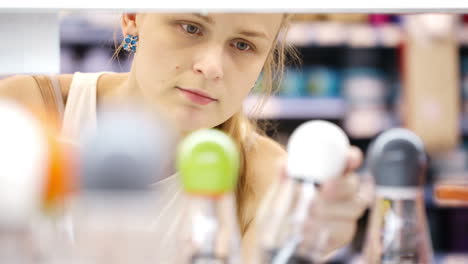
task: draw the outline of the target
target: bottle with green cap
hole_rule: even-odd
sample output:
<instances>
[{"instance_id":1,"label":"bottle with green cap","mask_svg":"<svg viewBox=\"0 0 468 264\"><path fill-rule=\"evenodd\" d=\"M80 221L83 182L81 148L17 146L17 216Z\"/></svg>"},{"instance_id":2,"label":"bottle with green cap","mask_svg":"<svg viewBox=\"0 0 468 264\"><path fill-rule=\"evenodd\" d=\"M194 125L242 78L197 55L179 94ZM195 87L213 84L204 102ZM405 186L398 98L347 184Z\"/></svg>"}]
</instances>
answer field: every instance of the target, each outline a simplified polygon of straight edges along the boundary
<instances>
[{"instance_id":1,"label":"bottle with green cap","mask_svg":"<svg viewBox=\"0 0 468 264\"><path fill-rule=\"evenodd\" d=\"M240 263L240 233L238 227L235 205L234 192L237 183L240 163L239 152L236 145L230 137L222 131L214 129L202 129L189 134L178 146L177 165L182 186L188 199L186 214L187 224L186 229L182 232L184 244L183 252L178 257L178 263L191 264Z\"/></svg>"}]
</instances>

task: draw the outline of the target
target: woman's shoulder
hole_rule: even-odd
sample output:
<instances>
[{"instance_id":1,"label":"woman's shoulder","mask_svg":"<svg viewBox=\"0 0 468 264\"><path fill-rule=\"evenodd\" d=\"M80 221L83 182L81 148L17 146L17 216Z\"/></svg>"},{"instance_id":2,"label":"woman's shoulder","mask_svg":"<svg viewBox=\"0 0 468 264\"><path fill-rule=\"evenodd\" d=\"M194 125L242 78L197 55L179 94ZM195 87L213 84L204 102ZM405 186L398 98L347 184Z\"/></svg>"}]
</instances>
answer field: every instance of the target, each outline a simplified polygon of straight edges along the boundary
<instances>
[{"instance_id":1,"label":"woman's shoulder","mask_svg":"<svg viewBox=\"0 0 468 264\"><path fill-rule=\"evenodd\" d=\"M0 80L0 97L10 99L27 106L30 106L36 109L42 105L42 95L35 77L37 75L27 75L19 74L17 75L12 75ZM115 83L120 82L127 76L127 73L109 73L102 74L102 76L99 81L98 87L106 87L113 86ZM60 85L60 89L63 97L67 98L75 73L69 74L59 74L54 76L58 81ZM52 75L48 77L52 78Z\"/></svg>"},{"instance_id":2,"label":"woman's shoulder","mask_svg":"<svg viewBox=\"0 0 468 264\"><path fill-rule=\"evenodd\" d=\"M37 82L33 75L13 75L0 80L0 96L2 99L6 99L14 101L24 106L35 110L39 109L43 109L43 105L42 96Z\"/></svg>"},{"instance_id":3,"label":"woman's shoulder","mask_svg":"<svg viewBox=\"0 0 468 264\"><path fill-rule=\"evenodd\" d=\"M254 190L260 195L264 193L275 179L280 176L283 164L286 160L287 152L281 144L269 137L257 134L255 142L247 153L248 167L247 165L249 171L247 180Z\"/></svg>"},{"instance_id":4,"label":"woman's shoulder","mask_svg":"<svg viewBox=\"0 0 468 264\"><path fill-rule=\"evenodd\" d=\"M0 97L5 99L9 99L14 101L27 107L31 107L33 109L43 109L43 97L39 88L39 85L36 78L39 75L29 74L31 75L20 74L12 75L0 80ZM57 75L44 75L50 79L55 77L58 81L61 92L63 97L66 98L67 97L74 74L59 74Z\"/></svg>"}]
</instances>

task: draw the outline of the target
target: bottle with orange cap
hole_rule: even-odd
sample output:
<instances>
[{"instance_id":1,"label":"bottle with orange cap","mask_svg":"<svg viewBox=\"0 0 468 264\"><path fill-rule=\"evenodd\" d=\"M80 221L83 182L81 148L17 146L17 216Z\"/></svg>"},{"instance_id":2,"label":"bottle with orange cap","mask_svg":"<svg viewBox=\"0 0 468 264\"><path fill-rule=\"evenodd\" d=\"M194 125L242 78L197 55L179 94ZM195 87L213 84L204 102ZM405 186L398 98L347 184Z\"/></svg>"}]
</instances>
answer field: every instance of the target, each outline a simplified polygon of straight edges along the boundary
<instances>
[{"instance_id":1,"label":"bottle with orange cap","mask_svg":"<svg viewBox=\"0 0 468 264\"><path fill-rule=\"evenodd\" d=\"M40 112L34 112L41 125L41 129L45 137L49 152L45 168L44 183L42 190L41 205L41 212L40 216L36 221L36 227L35 234L47 263L62 263L70 260L70 254L72 246L71 220L68 212L69 200L75 188L74 183L76 175L77 163L76 148L61 141L59 137L59 126L56 120L47 115L40 115Z\"/></svg>"}]
</instances>

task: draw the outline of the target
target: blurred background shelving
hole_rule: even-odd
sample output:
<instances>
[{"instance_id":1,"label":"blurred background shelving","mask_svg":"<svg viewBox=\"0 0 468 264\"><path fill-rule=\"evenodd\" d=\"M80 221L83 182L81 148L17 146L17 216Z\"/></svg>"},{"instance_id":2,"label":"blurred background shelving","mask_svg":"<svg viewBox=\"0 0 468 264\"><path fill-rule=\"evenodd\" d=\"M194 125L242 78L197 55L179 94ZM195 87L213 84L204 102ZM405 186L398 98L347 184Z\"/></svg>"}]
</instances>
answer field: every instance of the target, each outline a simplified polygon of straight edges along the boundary
<instances>
[{"instance_id":1,"label":"blurred background shelving","mask_svg":"<svg viewBox=\"0 0 468 264\"><path fill-rule=\"evenodd\" d=\"M285 145L289 135L302 122L312 119L324 119L334 122L344 128L351 140L352 144L357 146L365 153L371 140L383 130L404 124L404 113L402 109L402 47L407 37L403 25L405 21L405 15L381 14L303 14L295 17L287 38L297 49L302 61L300 68L290 64L286 69L283 83L276 94L265 104L263 111L256 113L251 112L258 101L258 90L262 87L255 87L244 106L245 110L262 123L273 123L267 133ZM461 144L450 152L450 155L458 155L459 159L447 159L443 165L436 161L440 158L430 156L429 178L426 190L426 205L435 252L457 252L468 253L468 207L441 207L434 203L432 195L435 179L447 172L448 168L455 168L463 173L468 171L468 15L460 14L457 17L456 39L458 43L460 111L459 119ZM63 12L61 16L61 73L104 71L124 72L130 69L131 58L122 51L115 59L111 59L117 46L123 40L120 28L120 14L104 12ZM361 228L354 245L359 248L363 233ZM366 216L360 221L360 226L365 226Z\"/></svg>"}]
</instances>

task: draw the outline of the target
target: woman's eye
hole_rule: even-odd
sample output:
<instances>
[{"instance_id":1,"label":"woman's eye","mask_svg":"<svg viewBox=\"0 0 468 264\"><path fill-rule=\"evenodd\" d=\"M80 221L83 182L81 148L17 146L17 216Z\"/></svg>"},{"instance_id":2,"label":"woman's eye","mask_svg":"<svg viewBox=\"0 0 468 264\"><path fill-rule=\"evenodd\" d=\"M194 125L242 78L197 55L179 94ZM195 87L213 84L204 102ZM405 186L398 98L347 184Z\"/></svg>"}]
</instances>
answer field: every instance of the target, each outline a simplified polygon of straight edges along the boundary
<instances>
[{"instance_id":1,"label":"woman's eye","mask_svg":"<svg viewBox=\"0 0 468 264\"><path fill-rule=\"evenodd\" d=\"M191 34L196 34L200 33L200 29L196 26L189 24L182 24L182 28L188 33Z\"/></svg>"},{"instance_id":2,"label":"woman's eye","mask_svg":"<svg viewBox=\"0 0 468 264\"><path fill-rule=\"evenodd\" d=\"M251 49L251 47L248 43L244 42L236 42L235 45L236 48L242 51L247 51Z\"/></svg>"}]
</instances>

